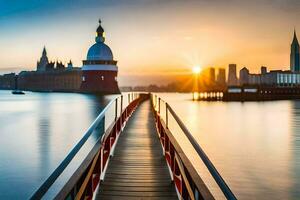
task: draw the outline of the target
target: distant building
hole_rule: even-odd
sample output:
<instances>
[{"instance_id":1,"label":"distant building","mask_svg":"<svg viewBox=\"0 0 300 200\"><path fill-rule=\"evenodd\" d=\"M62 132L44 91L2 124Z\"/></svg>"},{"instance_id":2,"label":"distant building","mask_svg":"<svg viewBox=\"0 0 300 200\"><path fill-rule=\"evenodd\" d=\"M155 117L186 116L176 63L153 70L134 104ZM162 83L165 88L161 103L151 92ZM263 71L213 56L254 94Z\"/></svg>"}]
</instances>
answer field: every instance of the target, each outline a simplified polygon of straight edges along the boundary
<instances>
[{"instance_id":1,"label":"distant building","mask_svg":"<svg viewBox=\"0 0 300 200\"><path fill-rule=\"evenodd\" d=\"M218 68L218 73L216 82L217 84L217 85L221 86L225 86L226 82L226 76L225 69L221 68L219 70Z\"/></svg>"},{"instance_id":2,"label":"distant building","mask_svg":"<svg viewBox=\"0 0 300 200\"><path fill-rule=\"evenodd\" d=\"M240 71L240 86L257 86L278 87L300 87L300 72L296 72L277 70L272 70L268 73L266 67L262 67L261 74L251 74L248 69L244 67Z\"/></svg>"},{"instance_id":3,"label":"distant building","mask_svg":"<svg viewBox=\"0 0 300 200\"><path fill-rule=\"evenodd\" d=\"M53 62L49 62L49 60L47 54L46 47L44 47L42 53L42 55L40 59L37 63L37 71L39 72L43 72L57 70L63 70L65 69L65 65L60 61Z\"/></svg>"},{"instance_id":4,"label":"distant building","mask_svg":"<svg viewBox=\"0 0 300 200\"><path fill-rule=\"evenodd\" d=\"M18 81L18 89L24 90L35 91L41 91L50 92L54 91L65 92L80 92L80 88L81 82L82 72L80 68L76 68L72 70L55 70L42 72L36 71L24 71L20 73L19 72Z\"/></svg>"},{"instance_id":5,"label":"distant building","mask_svg":"<svg viewBox=\"0 0 300 200\"><path fill-rule=\"evenodd\" d=\"M0 89L7 89L11 90L16 88L16 83L17 77L15 73L12 73L8 74L0 75Z\"/></svg>"},{"instance_id":6,"label":"distant building","mask_svg":"<svg viewBox=\"0 0 300 200\"><path fill-rule=\"evenodd\" d=\"M70 60L68 64L67 65L67 69L71 70L73 68L73 64L71 60Z\"/></svg>"},{"instance_id":7,"label":"distant building","mask_svg":"<svg viewBox=\"0 0 300 200\"><path fill-rule=\"evenodd\" d=\"M236 73L236 64L229 64L228 79L227 85L230 86L237 86L238 84L238 79Z\"/></svg>"},{"instance_id":8,"label":"distant building","mask_svg":"<svg viewBox=\"0 0 300 200\"><path fill-rule=\"evenodd\" d=\"M37 63L37 71L23 71L19 73L17 80L17 85L18 89L24 90L37 91L53 91L74 92L79 92L80 90L81 81L82 73L81 68L68 68L72 70L67 70L64 64L60 61L53 62L49 62L46 49L44 46L40 60Z\"/></svg>"},{"instance_id":9,"label":"distant building","mask_svg":"<svg viewBox=\"0 0 300 200\"><path fill-rule=\"evenodd\" d=\"M262 75L267 74L267 67L263 66L261 66L261 73Z\"/></svg>"},{"instance_id":10,"label":"distant building","mask_svg":"<svg viewBox=\"0 0 300 200\"><path fill-rule=\"evenodd\" d=\"M273 76L275 80L276 84L277 85L281 87L299 87L300 85L300 72L296 72L286 71L277 70L275 71L270 71L271 74L275 74Z\"/></svg>"},{"instance_id":11,"label":"distant building","mask_svg":"<svg viewBox=\"0 0 300 200\"><path fill-rule=\"evenodd\" d=\"M294 35L293 40L291 45L290 62L290 70L293 72L299 72L300 70L300 59L299 48L299 44L297 38L296 31L294 31Z\"/></svg>"},{"instance_id":12,"label":"distant building","mask_svg":"<svg viewBox=\"0 0 300 200\"><path fill-rule=\"evenodd\" d=\"M64 70L65 69L65 65L61 62L57 61L56 64L56 69L59 70Z\"/></svg>"},{"instance_id":13,"label":"distant building","mask_svg":"<svg viewBox=\"0 0 300 200\"><path fill-rule=\"evenodd\" d=\"M272 87L295 87L300 88L300 58L299 45L296 33L294 30L294 35L293 40L291 45L290 64L290 70L286 71L280 70L272 70L268 73L267 67L263 66L261 68L261 74L251 74L246 67L242 68L239 73L239 86L249 86ZM236 74L236 64L229 64L228 82L228 86L235 86L237 81Z\"/></svg>"},{"instance_id":14,"label":"distant building","mask_svg":"<svg viewBox=\"0 0 300 200\"><path fill-rule=\"evenodd\" d=\"M215 68L212 68L212 67L208 69L209 71L209 77L208 82L210 86L213 86L214 85L216 80L215 75Z\"/></svg>"},{"instance_id":15,"label":"distant building","mask_svg":"<svg viewBox=\"0 0 300 200\"><path fill-rule=\"evenodd\" d=\"M105 44L105 35L104 30L101 24L101 20L99 20L99 25L96 31L95 43L89 49L87 55L86 60L83 60L82 73L82 82L80 88L81 92L94 93L120 93L118 85L118 81L117 77L118 71L117 61L114 59L113 54L109 46Z\"/></svg>"},{"instance_id":16,"label":"distant building","mask_svg":"<svg viewBox=\"0 0 300 200\"><path fill-rule=\"evenodd\" d=\"M47 67L49 63L49 60L48 60L46 48L44 46L43 50L42 55L40 59L37 63L37 71L46 71Z\"/></svg>"},{"instance_id":17,"label":"distant building","mask_svg":"<svg viewBox=\"0 0 300 200\"><path fill-rule=\"evenodd\" d=\"M87 59L83 61L83 68L75 67L74 68L71 59L66 67L64 63L60 61L53 62L49 62L46 49L44 46L41 57L37 64L37 71L22 71L17 77L16 81L18 89L34 91L48 91L71 92L98 93L107 93L111 94L120 92L118 86L117 75L118 71L117 62L113 58L112 50L105 44L104 31L100 23L97 30L96 43L88 50ZM7 77L0 77L0 87L7 87ZM13 80L12 76L9 80ZM13 85L12 81L9 85Z\"/></svg>"},{"instance_id":18,"label":"distant building","mask_svg":"<svg viewBox=\"0 0 300 200\"><path fill-rule=\"evenodd\" d=\"M244 67L240 70L239 74L239 78L240 84L241 86L246 85L249 83L249 70L245 67Z\"/></svg>"},{"instance_id":19,"label":"distant building","mask_svg":"<svg viewBox=\"0 0 300 200\"><path fill-rule=\"evenodd\" d=\"M248 79L248 84L251 85L260 85L261 83L261 74L249 74Z\"/></svg>"}]
</instances>

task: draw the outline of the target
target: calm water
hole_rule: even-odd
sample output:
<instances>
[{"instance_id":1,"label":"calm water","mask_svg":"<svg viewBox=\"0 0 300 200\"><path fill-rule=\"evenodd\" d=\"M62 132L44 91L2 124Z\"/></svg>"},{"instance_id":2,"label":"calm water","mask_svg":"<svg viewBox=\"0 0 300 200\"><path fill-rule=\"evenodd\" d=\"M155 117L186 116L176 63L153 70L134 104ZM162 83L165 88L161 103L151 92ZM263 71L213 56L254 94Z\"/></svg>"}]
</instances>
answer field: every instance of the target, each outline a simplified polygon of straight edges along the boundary
<instances>
[{"instance_id":1,"label":"calm water","mask_svg":"<svg viewBox=\"0 0 300 200\"><path fill-rule=\"evenodd\" d=\"M49 175L78 141L101 110L109 101L114 96L96 97L91 95L75 94L51 93L35 93L27 92L26 95L13 95L8 91L0 91L0 199L27 199L34 191ZM75 169L86 154L96 141L96 136L90 138L82 150L74 160L64 175L59 180L52 192L66 181L69 174Z\"/></svg>"},{"instance_id":2,"label":"calm water","mask_svg":"<svg viewBox=\"0 0 300 200\"><path fill-rule=\"evenodd\" d=\"M169 102L193 134L239 199L300 199L300 101L251 102L247 103L199 102L192 102L190 94L159 94ZM23 96L11 95L9 91L0 91L0 199L27 199L32 193L53 170L82 136L93 120L112 96L96 97L91 95L52 93L28 93ZM218 198L222 199L222 196L200 160L199 160L170 117L170 127L180 140L186 152L209 187ZM51 194L64 183L72 172L78 165L95 142L95 135L88 142L55 186Z\"/></svg>"},{"instance_id":3,"label":"calm water","mask_svg":"<svg viewBox=\"0 0 300 200\"><path fill-rule=\"evenodd\" d=\"M217 102L192 102L190 94L159 94L168 101L184 122L205 151L234 192L239 199L300 199L300 101L246 102L248 103L233 102L229 103ZM216 189L216 186L199 160L196 159L195 154L183 139L181 141L184 145L187 153L191 157L200 174L204 177L210 187L219 198L223 198ZM174 123L171 123L171 127L177 135L177 137L182 137L179 131L177 133Z\"/></svg>"}]
</instances>

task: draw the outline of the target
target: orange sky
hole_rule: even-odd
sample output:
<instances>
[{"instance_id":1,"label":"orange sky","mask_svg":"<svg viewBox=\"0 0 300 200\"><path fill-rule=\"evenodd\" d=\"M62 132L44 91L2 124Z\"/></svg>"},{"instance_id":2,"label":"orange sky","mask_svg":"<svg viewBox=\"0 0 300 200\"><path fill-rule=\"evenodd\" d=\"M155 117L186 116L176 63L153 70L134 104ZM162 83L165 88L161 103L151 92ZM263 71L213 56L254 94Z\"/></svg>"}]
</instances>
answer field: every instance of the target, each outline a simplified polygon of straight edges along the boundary
<instances>
[{"instance_id":1,"label":"orange sky","mask_svg":"<svg viewBox=\"0 0 300 200\"><path fill-rule=\"evenodd\" d=\"M25 69L35 70L36 61L40 56L43 45L46 45L50 59L60 59L66 63L71 58L76 66L81 66L83 60L90 45L93 44L98 17L102 18L104 28L106 32L106 42L112 49L119 66L119 78L121 85L143 85L153 83L163 84L171 81L174 76L189 73L194 65L198 65L202 67L227 67L229 63L237 63L239 68L246 66L253 72L257 72L261 65L265 65L270 69L288 69L289 61L290 43L292 39L293 28L298 26L300 4L293 0L287 0L284 4L280 1L262 0L244 1L230 0L226 3L220 0L204 1L195 1L191 0L183 1L176 0L163 3L155 0L151 2L143 0L137 1L132 0L131 4L124 1L111 3L104 6L84 7L79 9L75 6L68 9L54 9L37 17L33 17L42 10L32 10L22 14L17 13L8 17L0 16L0 53L0 67L3 72Z\"/></svg>"}]
</instances>

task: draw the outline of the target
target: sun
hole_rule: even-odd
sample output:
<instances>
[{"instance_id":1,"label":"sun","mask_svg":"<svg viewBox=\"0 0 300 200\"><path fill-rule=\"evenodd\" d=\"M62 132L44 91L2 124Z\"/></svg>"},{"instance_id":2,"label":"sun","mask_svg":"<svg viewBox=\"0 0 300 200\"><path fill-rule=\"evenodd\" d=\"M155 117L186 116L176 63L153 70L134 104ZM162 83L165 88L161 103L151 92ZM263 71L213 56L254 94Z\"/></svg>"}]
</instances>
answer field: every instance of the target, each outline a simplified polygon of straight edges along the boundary
<instances>
[{"instance_id":1,"label":"sun","mask_svg":"<svg viewBox=\"0 0 300 200\"><path fill-rule=\"evenodd\" d=\"M201 72L201 68L198 66L194 66L192 70L194 74L199 74Z\"/></svg>"}]
</instances>

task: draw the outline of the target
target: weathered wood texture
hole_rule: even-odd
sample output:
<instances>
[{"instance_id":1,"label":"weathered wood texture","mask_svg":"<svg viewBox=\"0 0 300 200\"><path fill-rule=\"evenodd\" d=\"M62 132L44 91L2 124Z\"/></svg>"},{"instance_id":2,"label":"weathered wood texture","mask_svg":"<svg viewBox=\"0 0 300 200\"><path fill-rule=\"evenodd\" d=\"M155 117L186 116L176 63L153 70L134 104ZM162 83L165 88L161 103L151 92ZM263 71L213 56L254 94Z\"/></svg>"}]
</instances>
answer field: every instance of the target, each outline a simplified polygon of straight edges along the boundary
<instances>
[{"instance_id":1,"label":"weathered wood texture","mask_svg":"<svg viewBox=\"0 0 300 200\"><path fill-rule=\"evenodd\" d=\"M165 159L162 153L161 145L156 131L154 118L151 109L149 99L139 106L127 124L124 131L121 135L115 149L114 156L111 158L105 178L96 194L96 199L174 199L178 199L173 182L172 182Z\"/></svg>"}]
</instances>

